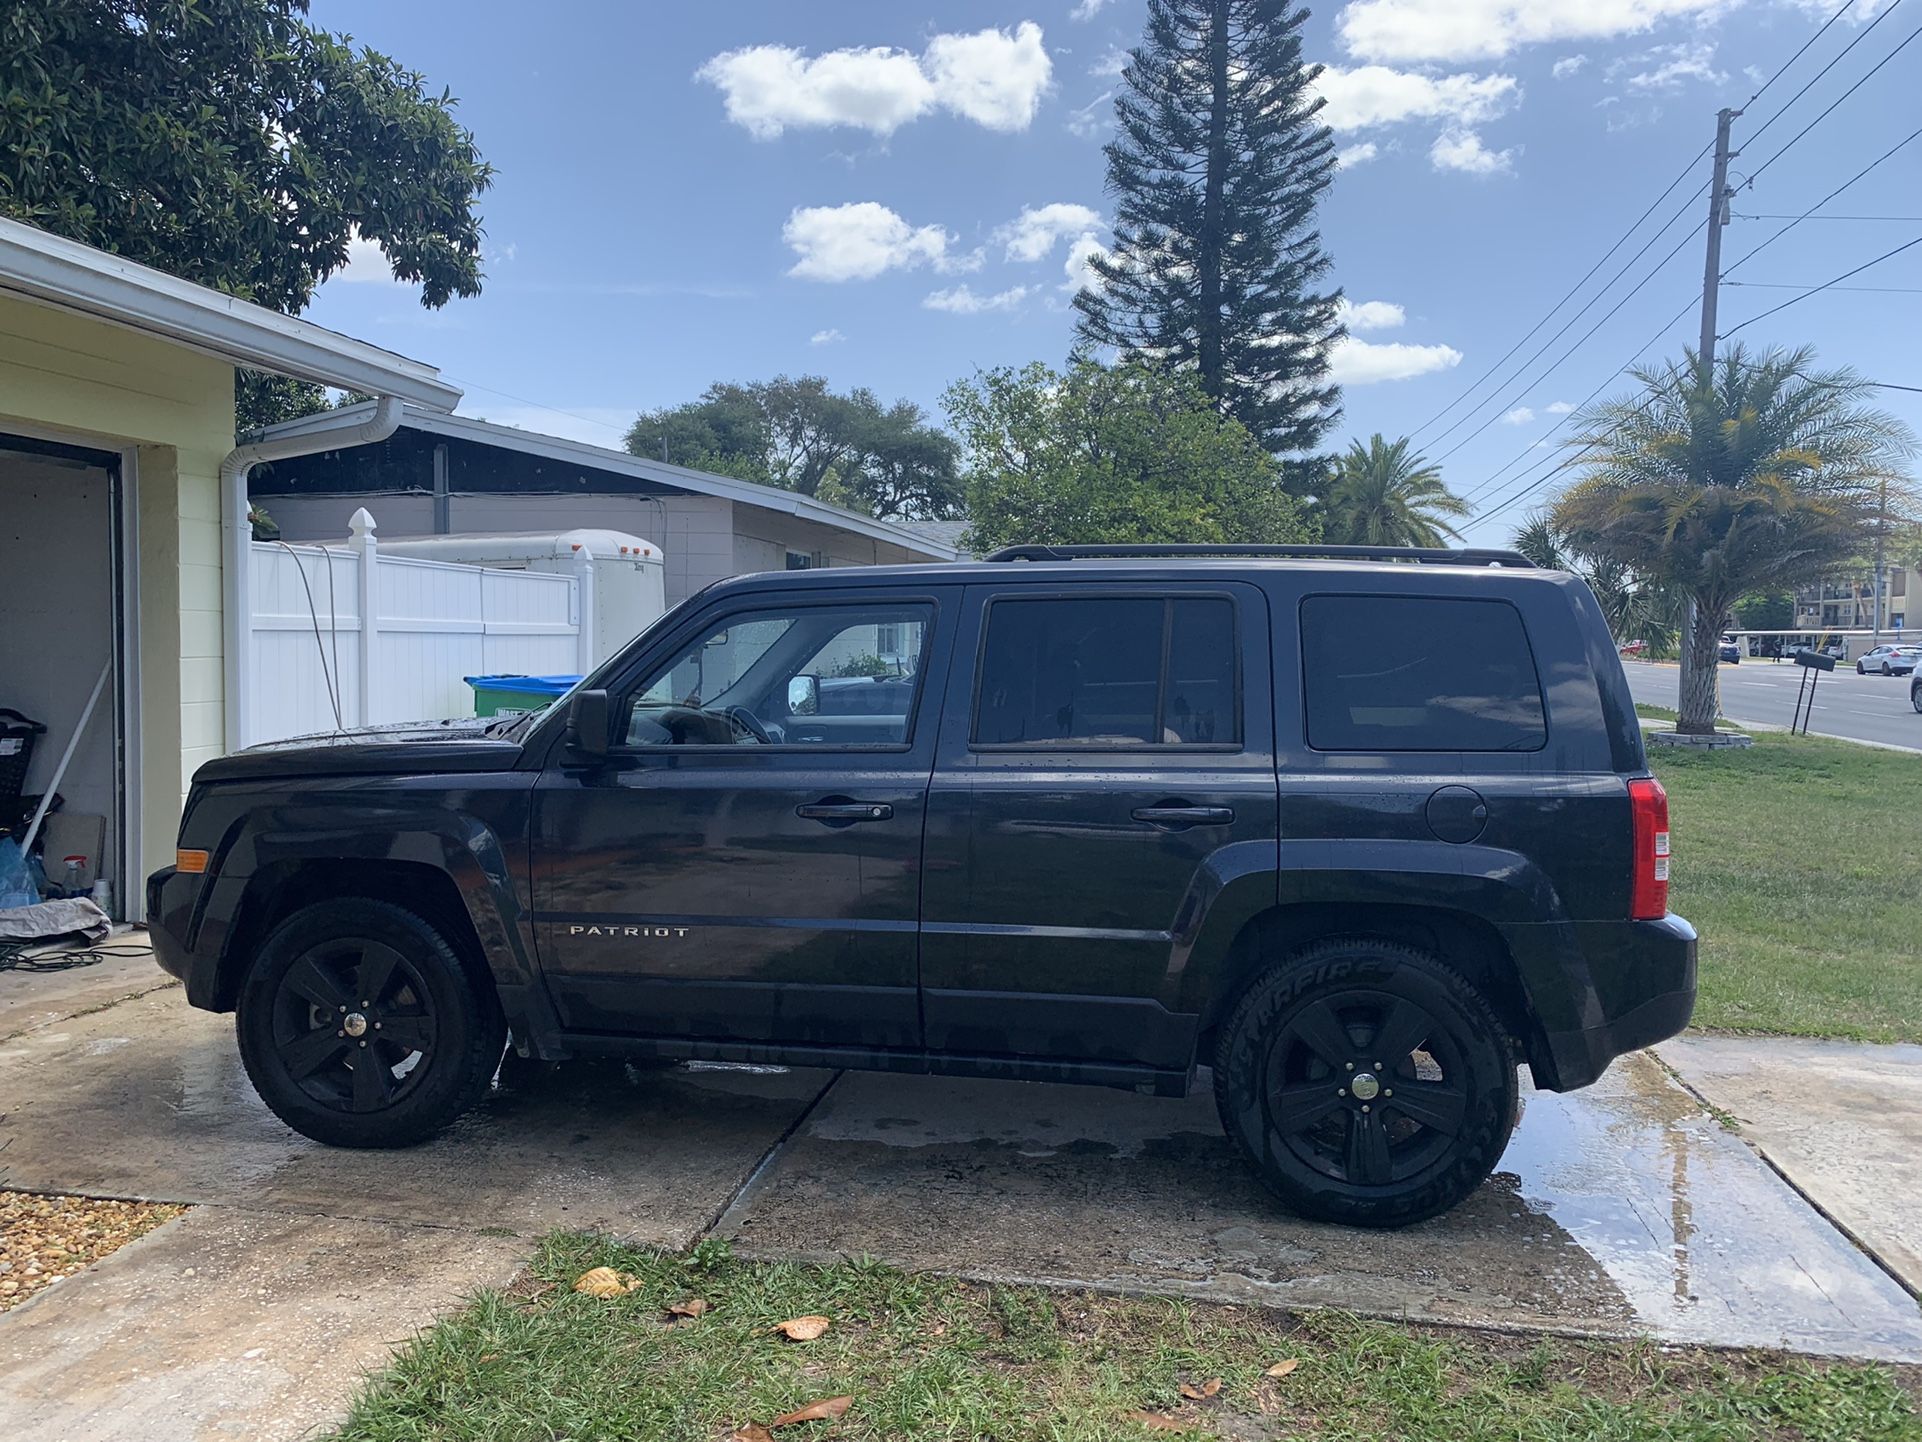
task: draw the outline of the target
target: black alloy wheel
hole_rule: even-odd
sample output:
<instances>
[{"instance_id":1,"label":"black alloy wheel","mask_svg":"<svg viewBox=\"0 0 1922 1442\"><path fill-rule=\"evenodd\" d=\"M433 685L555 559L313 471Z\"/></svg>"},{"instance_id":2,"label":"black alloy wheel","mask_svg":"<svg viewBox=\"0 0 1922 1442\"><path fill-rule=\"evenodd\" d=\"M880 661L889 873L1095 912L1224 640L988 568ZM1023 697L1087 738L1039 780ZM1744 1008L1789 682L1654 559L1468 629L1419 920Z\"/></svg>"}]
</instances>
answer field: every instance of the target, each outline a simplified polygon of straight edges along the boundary
<instances>
[{"instance_id":1,"label":"black alloy wheel","mask_svg":"<svg viewBox=\"0 0 1922 1442\"><path fill-rule=\"evenodd\" d=\"M506 1028L492 987L479 981L433 924L402 907L373 899L344 897L304 907L275 926L241 985L236 1024L242 1059L256 1090L274 1113L300 1133L333 1146L403 1147L431 1136L480 1099L501 1056Z\"/></svg>"},{"instance_id":2,"label":"black alloy wheel","mask_svg":"<svg viewBox=\"0 0 1922 1442\"><path fill-rule=\"evenodd\" d=\"M1506 1146L1518 1105L1515 1066L1507 1038L1484 1000L1457 974L1426 953L1389 943L1351 940L1319 944L1257 981L1221 1030L1214 1078L1225 1128L1289 1207L1313 1218L1371 1226L1401 1226L1434 1215L1466 1197L1490 1172Z\"/></svg>"}]
</instances>

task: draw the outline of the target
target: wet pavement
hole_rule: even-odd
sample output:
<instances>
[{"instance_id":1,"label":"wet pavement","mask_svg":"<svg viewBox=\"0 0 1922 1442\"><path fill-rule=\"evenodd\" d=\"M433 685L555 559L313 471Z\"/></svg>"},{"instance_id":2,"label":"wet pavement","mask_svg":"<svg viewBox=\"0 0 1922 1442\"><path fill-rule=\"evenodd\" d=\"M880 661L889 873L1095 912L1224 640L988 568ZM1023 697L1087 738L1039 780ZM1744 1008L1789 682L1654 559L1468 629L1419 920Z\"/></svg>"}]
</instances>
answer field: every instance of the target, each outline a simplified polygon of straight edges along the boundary
<instances>
[{"instance_id":1,"label":"wet pavement","mask_svg":"<svg viewBox=\"0 0 1922 1442\"><path fill-rule=\"evenodd\" d=\"M1736 1120L1743 1136L1797 1189L1880 1260L1915 1295L1922 1296L1922 1046L1865 1044L1782 1038L1759 1045L1749 1038L1689 1036L1661 1044L1659 1054L1695 1093Z\"/></svg>"},{"instance_id":2,"label":"wet pavement","mask_svg":"<svg viewBox=\"0 0 1922 1442\"><path fill-rule=\"evenodd\" d=\"M505 1281L535 1235L554 1227L598 1230L649 1244L680 1248L713 1231L758 1256L874 1255L912 1268L1297 1307L1326 1304L1389 1317L1922 1360L1922 1317L1913 1298L1645 1054L1620 1063L1598 1087L1567 1097L1530 1093L1518 1134L1494 1179L1455 1212L1403 1232L1372 1233L1300 1222L1277 1206L1230 1151L1205 1092L1182 1102L1074 1087L814 1071L648 1070L613 1064L510 1068L494 1094L443 1138L404 1152L333 1151L293 1135L263 1108L239 1067L230 1019L196 1012L173 987L95 1010L69 1010L0 1042L0 1186L198 1203L198 1210L0 1319L0 1412L35 1419L19 1436L293 1436L345 1402L362 1366L469 1287ZM88 1431L119 1386L131 1405L194 1387L215 1369L226 1410L181 1412L177 1426ZM227 1282L180 1284L195 1255L220 1258Z\"/></svg>"}]
</instances>

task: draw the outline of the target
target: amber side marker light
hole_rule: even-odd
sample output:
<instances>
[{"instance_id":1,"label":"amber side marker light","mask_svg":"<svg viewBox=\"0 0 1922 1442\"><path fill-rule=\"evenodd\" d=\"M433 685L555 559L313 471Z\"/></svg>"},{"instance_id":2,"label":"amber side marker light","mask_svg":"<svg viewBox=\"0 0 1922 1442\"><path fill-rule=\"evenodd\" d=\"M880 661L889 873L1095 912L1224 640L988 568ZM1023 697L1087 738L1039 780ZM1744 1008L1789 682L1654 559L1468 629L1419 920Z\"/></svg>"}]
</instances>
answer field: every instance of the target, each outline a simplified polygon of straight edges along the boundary
<instances>
[{"instance_id":1,"label":"amber side marker light","mask_svg":"<svg viewBox=\"0 0 1922 1442\"><path fill-rule=\"evenodd\" d=\"M176 871L180 873L193 874L204 873L207 869L210 854L205 850L194 850L181 848L176 850Z\"/></svg>"}]
</instances>

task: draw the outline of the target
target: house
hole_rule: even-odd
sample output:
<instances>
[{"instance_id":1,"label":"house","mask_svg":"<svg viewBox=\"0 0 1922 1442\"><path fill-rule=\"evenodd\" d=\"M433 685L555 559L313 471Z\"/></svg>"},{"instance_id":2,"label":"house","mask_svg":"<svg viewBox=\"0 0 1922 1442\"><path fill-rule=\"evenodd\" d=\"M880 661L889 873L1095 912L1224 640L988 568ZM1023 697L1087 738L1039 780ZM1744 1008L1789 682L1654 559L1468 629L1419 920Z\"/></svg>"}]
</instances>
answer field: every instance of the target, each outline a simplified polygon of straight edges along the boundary
<instances>
[{"instance_id":1,"label":"house","mask_svg":"<svg viewBox=\"0 0 1922 1442\"><path fill-rule=\"evenodd\" d=\"M24 789L41 792L95 693L99 696L59 787L67 812L104 817L105 842L89 866L109 882L119 916L139 915L141 877L171 860L183 792L198 765L229 747L229 697L239 695L248 652L234 643L247 584L246 476L254 464L313 446L372 442L398 422L403 402L424 415L451 409L461 394L429 366L13 221L0 219L0 704L43 722ZM233 377L240 366L362 392L380 399L354 415L330 416L292 440L235 446Z\"/></svg>"},{"instance_id":2,"label":"house","mask_svg":"<svg viewBox=\"0 0 1922 1442\"><path fill-rule=\"evenodd\" d=\"M955 560L962 523L924 523L879 519L793 492L410 404L392 435L376 443L320 449L255 470L250 491L288 541L334 541L345 536L354 510L367 508L385 537L557 531L591 526L645 537L665 553L665 601L670 606L715 580L753 571ZM268 444L311 440L324 428L369 412L365 405L283 423L261 434Z\"/></svg>"}]
</instances>

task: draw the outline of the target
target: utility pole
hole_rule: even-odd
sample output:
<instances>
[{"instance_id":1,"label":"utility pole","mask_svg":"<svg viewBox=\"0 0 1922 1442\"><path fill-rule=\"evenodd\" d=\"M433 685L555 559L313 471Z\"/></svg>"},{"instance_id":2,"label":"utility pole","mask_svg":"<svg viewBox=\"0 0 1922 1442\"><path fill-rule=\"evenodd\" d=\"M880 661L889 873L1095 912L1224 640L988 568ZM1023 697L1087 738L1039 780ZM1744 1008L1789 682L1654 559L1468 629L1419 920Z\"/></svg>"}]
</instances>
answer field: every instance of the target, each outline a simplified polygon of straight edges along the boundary
<instances>
[{"instance_id":1,"label":"utility pole","mask_svg":"<svg viewBox=\"0 0 1922 1442\"><path fill-rule=\"evenodd\" d=\"M1718 112L1712 179L1709 189L1709 206L1698 354L1703 373L1712 383L1721 263L1721 232L1727 221L1727 205L1730 193L1727 183L1732 122L1743 112L1725 107ZM1694 656L1695 606L1691 600L1687 616L1687 634L1680 651L1679 679L1680 697L1689 695L1695 666Z\"/></svg>"}]
</instances>

